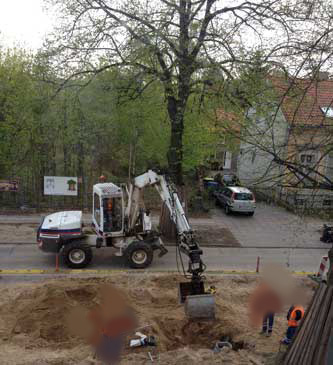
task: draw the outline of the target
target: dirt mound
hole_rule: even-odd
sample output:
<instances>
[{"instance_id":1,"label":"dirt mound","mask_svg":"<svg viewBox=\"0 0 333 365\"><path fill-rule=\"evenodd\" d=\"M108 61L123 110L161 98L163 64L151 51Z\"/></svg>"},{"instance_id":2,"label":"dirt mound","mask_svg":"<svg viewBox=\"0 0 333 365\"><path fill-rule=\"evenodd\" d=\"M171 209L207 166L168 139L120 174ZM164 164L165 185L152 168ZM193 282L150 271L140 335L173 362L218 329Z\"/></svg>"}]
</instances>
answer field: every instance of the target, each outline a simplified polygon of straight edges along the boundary
<instances>
[{"instance_id":1,"label":"dirt mound","mask_svg":"<svg viewBox=\"0 0 333 365\"><path fill-rule=\"evenodd\" d=\"M258 329L252 328L248 323L247 302L250 294L256 284L254 280L243 277L230 278L212 277L207 278L208 283L214 283L217 289L216 302L216 320L209 322L193 322L186 319L183 308L177 301L177 284L183 278L175 275L132 275L118 274L111 277L49 281L44 283L23 285L15 288L4 288L0 300L0 343L2 350L0 357L0 364L81 364L94 364L91 348L83 338L74 334L68 323L68 316L84 324L87 320L86 313L100 302L101 288L107 284L111 284L123 292L127 303L132 307L139 321L139 326L148 326L141 331L148 335L154 335L157 340L157 354L162 364L195 363L200 361L207 364L221 363L221 359L229 359L230 364L244 363L245 357L254 356L253 362L260 364L264 355L276 352L279 346L279 340L285 331L286 323L284 314L276 317L273 336L269 339L261 337ZM148 362L147 348L129 349L127 340L122 364L144 364ZM233 343L235 351L215 355L212 350L216 342L227 335ZM44 360L40 361L39 354Z\"/></svg>"},{"instance_id":2,"label":"dirt mound","mask_svg":"<svg viewBox=\"0 0 333 365\"><path fill-rule=\"evenodd\" d=\"M63 343L65 347L70 347L77 344L77 339L73 337L66 325L66 315L78 305L83 305L89 308L94 304L93 300L97 295L97 290L96 286L88 285L81 287L67 289L54 283L39 287L34 290L23 293L16 298L10 306L15 316L14 324L12 322L11 334L26 334L32 339L42 339L46 347L49 343Z\"/></svg>"}]
</instances>

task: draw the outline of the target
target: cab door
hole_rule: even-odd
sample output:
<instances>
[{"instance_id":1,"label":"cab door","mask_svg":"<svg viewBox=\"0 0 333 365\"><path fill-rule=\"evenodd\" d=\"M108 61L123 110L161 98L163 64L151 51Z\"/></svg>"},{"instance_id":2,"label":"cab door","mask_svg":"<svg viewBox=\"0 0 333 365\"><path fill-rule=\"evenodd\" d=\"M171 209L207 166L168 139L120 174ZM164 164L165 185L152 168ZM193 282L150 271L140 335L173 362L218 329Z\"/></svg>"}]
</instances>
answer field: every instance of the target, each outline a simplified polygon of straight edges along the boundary
<instances>
[{"instance_id":1,"label":"cab door","mask_svg":"<svg viewBox=\"0 0 333 365\"><path fill-rule=\"evenodd\" d=\"M95 192L93 196L93 222L95 226L97 233L102 233L103 231L103 214L101 197Z\"/></svg>"}]
</instances>

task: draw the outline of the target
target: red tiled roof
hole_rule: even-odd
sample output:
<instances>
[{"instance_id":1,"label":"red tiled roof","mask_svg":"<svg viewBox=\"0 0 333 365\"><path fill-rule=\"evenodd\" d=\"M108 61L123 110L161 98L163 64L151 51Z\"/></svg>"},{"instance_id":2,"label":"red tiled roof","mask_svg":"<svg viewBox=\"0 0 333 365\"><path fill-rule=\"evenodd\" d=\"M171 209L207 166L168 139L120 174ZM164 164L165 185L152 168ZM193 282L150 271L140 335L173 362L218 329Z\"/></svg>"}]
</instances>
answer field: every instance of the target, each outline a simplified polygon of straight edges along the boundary
<instances>
[{"instance_id":1,"label":"red tiled roof","mask_svg":"<svg viewBox=\"0 0 333 365\"><path fill-rule=\"evenodd\" d=\"M281 77L272 77L270 79L280 99L282 111L285 117L290 124L307 125L317 126L321 124L329 124L333 125L333 119L325 117L320 107L333 107L333 80L324 80L322 81L306 79L288 79Z\"/></svg>"},{"instance_id":2,"label":"red tiled roof","mask_svg":"<svg viewBox=\"0 0 333 365\"><path fill-rule=\"evenodd\" d=\"M228 112L221 108L219 108L216 112L217 118L220 122L221 121L225 122L226 126L231 129L232 129L232 132L240 132L241 127L240 116L235 113L231 112Z\"/></svg>"}]
</instances>

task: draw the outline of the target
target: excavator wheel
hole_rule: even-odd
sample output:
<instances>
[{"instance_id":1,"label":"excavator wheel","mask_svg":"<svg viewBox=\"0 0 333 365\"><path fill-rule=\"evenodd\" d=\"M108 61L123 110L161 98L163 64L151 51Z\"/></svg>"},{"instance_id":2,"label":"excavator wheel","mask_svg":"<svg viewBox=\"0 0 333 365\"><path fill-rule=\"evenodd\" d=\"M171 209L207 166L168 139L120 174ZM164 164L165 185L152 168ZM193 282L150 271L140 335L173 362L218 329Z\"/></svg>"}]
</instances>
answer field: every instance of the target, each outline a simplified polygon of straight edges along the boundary
<instances>
[{"instance_id":1,"label":"excavator wheel","mask_svg":"<svg viewBox=\"0 0 333 365\"><path fill-rule=\"evenodd\" d=\"M148 243L141 241L138 241L131 243L125 252L125 256L128 263L131 268L140 269L142 269L148 267L152 263L153 257L153 248Z\"/></svg>"},{"instance_id":2,"label":"excavator wheel","mask_svg":"<svg viewBox=\"0 0 333 365\"><path fill-rule=\"evenodd\" d=\"M69 267L75 269L80 269L85 267L91 262L92 258L92 250L89 245L85 244L78 240L72 242L65 245L62 253L64 260L65 264Z\"/></svg>"}]
</instances>

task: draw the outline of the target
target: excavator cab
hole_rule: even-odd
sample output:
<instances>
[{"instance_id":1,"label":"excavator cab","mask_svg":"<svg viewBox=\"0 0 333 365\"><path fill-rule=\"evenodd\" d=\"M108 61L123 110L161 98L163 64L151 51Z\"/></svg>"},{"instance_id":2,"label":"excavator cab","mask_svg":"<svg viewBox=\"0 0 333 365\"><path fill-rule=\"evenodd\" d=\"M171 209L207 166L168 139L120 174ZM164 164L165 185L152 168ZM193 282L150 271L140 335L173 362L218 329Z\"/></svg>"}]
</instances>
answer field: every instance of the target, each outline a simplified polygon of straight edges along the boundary
<instances>
[{"instance_id":1,"label":"excavator cab","mask_svg":"<svg viewBox=\"0 0 333 365\"><path fill-rule=\"evenodd\" d=\"M97 234L107 236L118 236L123 234L124 224L124 201L122 189L114 184L110 183L95 184L93 190L93 225Z\"/></svg>"}]
</instances>

